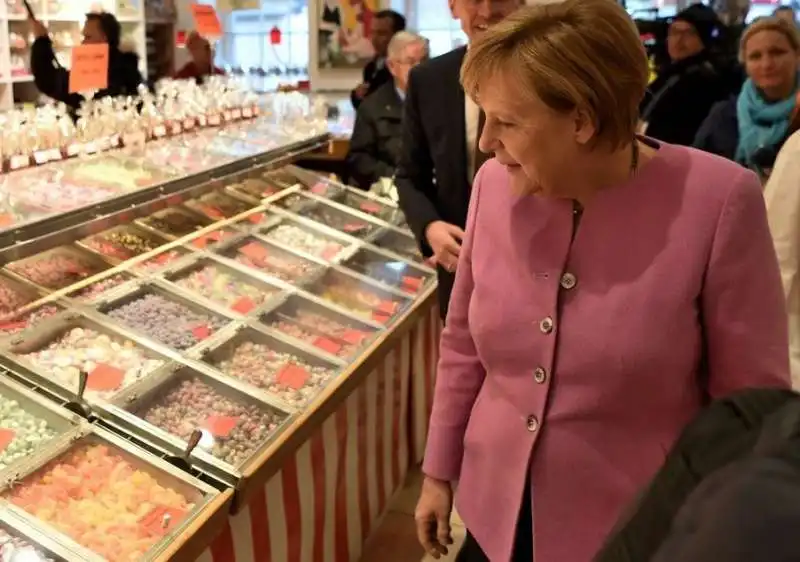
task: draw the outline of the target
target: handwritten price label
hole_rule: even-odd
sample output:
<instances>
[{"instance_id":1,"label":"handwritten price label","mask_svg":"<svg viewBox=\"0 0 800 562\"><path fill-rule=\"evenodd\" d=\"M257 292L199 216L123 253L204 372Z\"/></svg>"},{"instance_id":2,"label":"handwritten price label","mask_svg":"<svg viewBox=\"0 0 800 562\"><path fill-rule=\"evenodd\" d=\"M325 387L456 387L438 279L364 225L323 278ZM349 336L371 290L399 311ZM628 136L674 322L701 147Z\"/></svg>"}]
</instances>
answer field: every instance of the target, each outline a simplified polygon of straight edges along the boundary
<instances>
[{"instance_id":1,"label":"handwritten price label","mask_svg":"<svg viewBox=\"0 0 800 562\"><path fill-rule=\"evenodd\" d=\"M235 428L239 421L239 417L223 416L215 416L209 416L204 425L204 428L208 430L213 436L224 438L228 437L233 429Z\"/></svg>"},{"instance_id":2,"label":"handwritten price label","mask_svg":"<svg viewBox=\"0 0 800 562\"><path fill-rule=\"evenodd\" d=\"M108 82L109 49L107 43L80 44L72 48L71 65L69 76L69 93L76 93L86 92L92 90L102 90L107 88Z\"/></svg>"},{"instance_id":3,"label":"handwritten price label","mask_svg":"<svg viewBox=\"0 0 800 562\"><path fill-rule=\"evenodd\" d=\"M110 391L119 389L124 381L124 371L107 364L98 364L89 374L87 380L87 388L99 391Z\"/></svg>"},{"instance_id":4,"label":"handwritten price label","mask_svg":"<svg viewBox=\"0 0 800 562\"><path fill-rule=\"evenodd\" d=\"M223 36L223 32L220 20L214 7L207 5L193 3L191 8L196 30L201 36L208 38L214 38Z\"/></svg>"}]
</instances>

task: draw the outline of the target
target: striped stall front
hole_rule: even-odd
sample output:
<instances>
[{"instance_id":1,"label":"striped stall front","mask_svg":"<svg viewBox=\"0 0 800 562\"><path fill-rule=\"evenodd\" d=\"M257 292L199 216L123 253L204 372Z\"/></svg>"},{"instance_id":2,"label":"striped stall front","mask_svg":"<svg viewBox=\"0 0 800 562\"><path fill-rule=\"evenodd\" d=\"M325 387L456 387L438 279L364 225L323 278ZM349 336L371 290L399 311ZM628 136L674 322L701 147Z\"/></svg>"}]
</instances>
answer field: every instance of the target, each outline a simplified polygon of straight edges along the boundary
<instances>
[{"instance_id":1,"label":"striped stall front","mask_svg":"<svg viewBox=\"0 0 800 562\"><path fill-rule=\"evenodd\" d=\"M400 489L410 466L421 462L432 398L440 329L438 307L434 304L416 325L396 342L380 363L311 437L253 499L236 516L231 516L223 531L203 554L197 562L349 562L358 560L364 543L385 510L391 497Z\"/></svg>"}]
</instances>

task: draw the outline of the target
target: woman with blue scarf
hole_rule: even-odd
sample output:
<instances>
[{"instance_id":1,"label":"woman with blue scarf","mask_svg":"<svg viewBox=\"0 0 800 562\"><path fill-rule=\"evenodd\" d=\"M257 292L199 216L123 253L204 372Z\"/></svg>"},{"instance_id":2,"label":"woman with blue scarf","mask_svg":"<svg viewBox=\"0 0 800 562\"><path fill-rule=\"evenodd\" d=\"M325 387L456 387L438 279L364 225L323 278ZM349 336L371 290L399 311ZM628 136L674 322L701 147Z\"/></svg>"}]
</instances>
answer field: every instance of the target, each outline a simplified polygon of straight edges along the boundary
<instances>
[{"instance_id":1,"label":"woman with blue scarf","mask_svg":"<svg viewBox=\"0 0 800 562\"><path fill-rule=\"evenodd\" d=\"M758 172L763 178L768 176L781 147L791 132L791 124L797 110L798 88L800 84L798 77L798 63L800 59L800 41L796 29L784 20L772 17L755 20L743 33L740 45L740 57L748 77L739 95L714 106L695 137L694 147L726 157Z\"/></svg>"}]
</instances>

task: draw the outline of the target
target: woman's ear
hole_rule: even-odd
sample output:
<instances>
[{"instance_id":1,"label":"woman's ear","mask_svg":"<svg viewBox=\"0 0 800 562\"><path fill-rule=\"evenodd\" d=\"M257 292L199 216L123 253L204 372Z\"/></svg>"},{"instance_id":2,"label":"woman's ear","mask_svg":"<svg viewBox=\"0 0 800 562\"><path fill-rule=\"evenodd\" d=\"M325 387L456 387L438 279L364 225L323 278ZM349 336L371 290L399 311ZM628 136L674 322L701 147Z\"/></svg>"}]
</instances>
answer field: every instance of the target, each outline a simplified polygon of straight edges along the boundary
<instances>
[{"instance_id":1,"label":"woman's ear","mask_svg":"<svg viewBox=\"0 0 800 562\"><path fill-rule=\"evenodd\" d=\"M597 132L597 128L592 115L587 111L580 109L576 109L574 112L574 132L576 141L578 144L585 145L589 143L594 137Z\"/></svg>"}]
</instances>

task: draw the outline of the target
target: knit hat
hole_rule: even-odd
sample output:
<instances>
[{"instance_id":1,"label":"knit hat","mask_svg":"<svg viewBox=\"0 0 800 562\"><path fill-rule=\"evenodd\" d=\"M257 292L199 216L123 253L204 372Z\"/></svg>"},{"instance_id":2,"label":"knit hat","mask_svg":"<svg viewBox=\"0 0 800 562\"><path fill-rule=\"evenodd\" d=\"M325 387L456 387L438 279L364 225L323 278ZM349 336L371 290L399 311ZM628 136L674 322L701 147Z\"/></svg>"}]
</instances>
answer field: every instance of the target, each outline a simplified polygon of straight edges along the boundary
<instances>
[{"instance_id":1,"label":"knit hat","mask_svg":"<svg viewBox=\"0 0 800 562\"><path fill-rule=\"evenodd\" d=\"M693 26L703 44L706 48L710 47L714 39L718 35L721 25L721 23L717 15L712 8L702 4L693 4L680 12L674 17L672 21L683 21Z\"/></svg>"}]
</instances>

